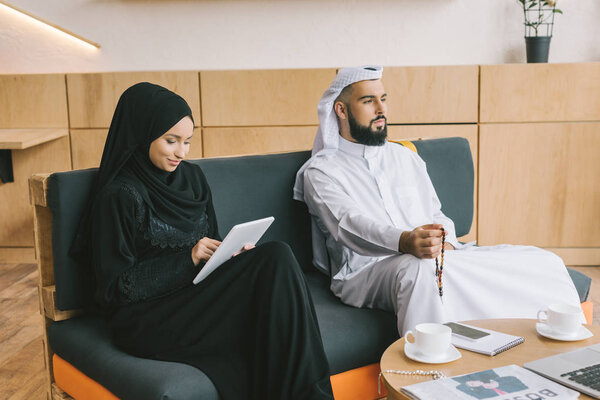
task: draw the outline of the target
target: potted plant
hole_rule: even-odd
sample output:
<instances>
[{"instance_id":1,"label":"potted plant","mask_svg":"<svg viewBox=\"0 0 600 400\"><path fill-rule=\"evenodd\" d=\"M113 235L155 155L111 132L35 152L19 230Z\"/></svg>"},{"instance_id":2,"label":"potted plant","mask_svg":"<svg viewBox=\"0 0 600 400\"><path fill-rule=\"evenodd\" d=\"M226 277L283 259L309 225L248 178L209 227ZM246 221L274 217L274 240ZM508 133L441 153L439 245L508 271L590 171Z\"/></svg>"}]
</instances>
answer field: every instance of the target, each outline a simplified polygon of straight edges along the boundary
<instances>
[{"instance_id":1,"label":"potted plant","mask_svg":"<svg viewBox=\"0 0 600 400\"><path fill-rule=\"evenodd\" d=\"M522 5L524 16L525 39L526 43L527 62L532 63L540 63L548 61L549 46L552 36L554 21L554 15L557 13L562 14L561 10L556 8L556 0L516 0Z\"/></svg>"}]
</instances>

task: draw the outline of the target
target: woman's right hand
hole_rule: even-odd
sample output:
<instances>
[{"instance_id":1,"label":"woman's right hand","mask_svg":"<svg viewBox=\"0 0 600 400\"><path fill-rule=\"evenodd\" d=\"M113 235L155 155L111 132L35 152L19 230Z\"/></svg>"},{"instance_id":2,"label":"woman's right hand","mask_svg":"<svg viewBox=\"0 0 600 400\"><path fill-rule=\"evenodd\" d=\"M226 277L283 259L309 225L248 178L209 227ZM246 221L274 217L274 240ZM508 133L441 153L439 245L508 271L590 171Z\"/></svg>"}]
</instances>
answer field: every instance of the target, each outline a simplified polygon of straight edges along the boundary
<instances>
[{"instance_id":1,"label":"woman's right hand","mask_svg":"<svg viewBox=\"0 0 600 400\"><path fill-rule=\"evenodd\" d=\"M202 262L207 262L219 246L221 243L220 241L206 237L202 237L192 249L192 254L191 254L194 265L198 266Z\"/></svg>"}]
</instances>

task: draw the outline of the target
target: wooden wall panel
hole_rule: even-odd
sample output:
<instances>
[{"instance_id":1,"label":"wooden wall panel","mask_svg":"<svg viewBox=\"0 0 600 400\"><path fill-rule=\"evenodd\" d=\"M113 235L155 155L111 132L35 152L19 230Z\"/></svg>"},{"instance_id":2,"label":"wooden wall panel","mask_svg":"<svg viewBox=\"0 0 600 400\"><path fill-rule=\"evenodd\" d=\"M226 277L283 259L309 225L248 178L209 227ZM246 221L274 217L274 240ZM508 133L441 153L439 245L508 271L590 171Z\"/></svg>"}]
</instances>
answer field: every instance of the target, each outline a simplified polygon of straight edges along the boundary
<instances>
[{"instance_id":1,"label":"wooden wall panel","mask_svg":"<svg viewBox=\"0 0 600 400\"><path fill-rule=\"evenodd\" d=\"M475 176L474 177L474 210L473 221L470 232L458 239L464 242L468 242L473 240L477 240L477 227L478 209L477 205L478 185L478 126L473 123L468 125L404 125L388 126L388 135L391 140L405 140L428 139L447 137L461 137L466 138L469 142L473 159Z\"/></svg>"},{"instance_id":2,"label":"wooden wall panel","mask_svg":"<svg viewBox=\"0 0 600 400\"><path fill-rule=\"evenodd\" d=\"M301 70L265 70L243 71L201 71L200 76L203 118L203 126L289 126L318 124L317 105L324 91L328 88L336 73L336 69L305 69Z\"/></svg>"},{"instance_id":3,"label":"wooden wall panel","mask_svg":"<svg viewBox=\"0 0 600 400\"><path fill-rule=\"evenodd\" d=\"M67 74L67 85L69 104L70 128L109 128L113 114L119 98L126 89L136 83L146 81L163 86L181 95L188 103L192 110L196 126L201 126L199 91L198 73L191 71L172 71L168 72L130 72L86 74Z\"/></svg>"},{"instance_id":4,"label":"wooden wall panel","mask_svg":"<svg viewBox=\"0 0 600 400\"><path fill-rule=\"evenodd\" d=\"M241 128L203 128L204 157L213 157L248 154L260 154L304 150L311 150L317 129L317 126L304 126L302 127L263 127Z\"/></svg>"},{"instance_id":5,"label":"wooden wall panel","mask_svg":"<svg viewBox=\"0 0 600 400\"><path fill-rule=\"evenodd\" d=\"M203 150L203 134L201 128L194 128L194 134L190 143L190 150L187 156L187 159L196 159L204 157Z\"/></svg>"},{"instance_id":6,"label":"wooden wall panel","mask_svg":"<svg viewBox=\"0 0 600 400\"><path fill-rule=\"evenodd\" d=\"M99 166L106 137L108 133L108 129L73 129L70 131L71 139L71 152L73 169L95 168Z\"/></svg>"},{"instance_id":7,"label":"wooden wall panel","mask_svg":"<svg viewBox=\"0 0 600 400\"><path fill-rule=\"evenodd\" d=\"M33 214L29 199L28 179L32 174L37 173L71 170L71 162L68 136L23 150L16 150L12 152L14 178L14 182L6 184L0 186L0 247L33 247Z\"/></svg>"},{"instance_id":8,"label":"wooden wall panel","mask_svg":"<svg viewBox=\"0 0 600 400\"><path fill-rule=\"evenodd\" d=\"M481 109L480 118L481 122L527 122L550 121L600 121L600 63L554 64L535 64L490 65L481 67Z\"/></svg>"},{"instance_id":9,"label":"wooden wall panel","mask_svg":"<svg viewBox=\"0 0 600 400\"><path fill-rule=\"evenodd\" d=\"M47 75L0 75L0 128L63 128L68 127L67 100L65 86L65 74L49 74Z\"/></svg>"},{"instance_id":10,"label":"wooden wall panel","mask_svg":"<svg viewBox=\"0 0 600 400\"><path fill-rule=\"evenodd\" d=\"M479 66L444 66L422 67L389 67L384 69L383 80L388 96L388 123L462 123L477 122L478 114L478 82Z\"/></svg>"},{"instance_id":11,"label":"wooden wall panel","mask_svg":"<svg viewBox=\"0 0 600 400\"><path fill-rule=\"evenodd\" d=\"M581 266L585 265L596 266L600 266L600 247L590 248L592 247L582 248L567 248L564 247L560 248L544 248L547 250L553 252L563 259L564 263L569 266Z\"/></svg>"},{"instance_id":12,"label":"wooden wall panel","mask_svg":"<svg viewBox=\"0 0 600 400\"><path fill-rule=\"evenodd\" d=\"M600 218L600 163L597 158L600 147L600 123L575 123L501 124L482 125L480 129L480 150L479 243L484 244L511 243L536 245L543 247L597 247L600 242L600 228L597 222Z\"/></svg>"},{"instance_id":13,"label":"wooden wall panel","mask_svg":"<svg viewBox=\"0 0 600 400\"><path fill-rule=\"evenodd\" d=\"M71 137L71 151L73 162L73 169L94 168L99 166L108 130L106 129L77 129L70 131ZM195 128L188 157L189 159L198 158L202 158L202 141L201 128Z\"/></svg>"}]
</instances>

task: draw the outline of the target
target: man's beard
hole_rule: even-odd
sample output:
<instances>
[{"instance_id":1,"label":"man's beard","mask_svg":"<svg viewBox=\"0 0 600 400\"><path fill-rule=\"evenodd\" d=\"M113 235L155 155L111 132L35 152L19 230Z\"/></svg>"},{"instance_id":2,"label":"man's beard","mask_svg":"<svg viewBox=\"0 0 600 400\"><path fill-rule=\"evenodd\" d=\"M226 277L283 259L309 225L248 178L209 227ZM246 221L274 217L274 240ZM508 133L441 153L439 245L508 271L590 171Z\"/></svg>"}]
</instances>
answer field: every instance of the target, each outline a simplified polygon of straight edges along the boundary
<instances>
[{"instance_id":1,"label":"man's beard","mask_svg":"<svg viewBox=\"0 0 600 400\"><path fill-rule=\"evenodd\" d=\"M381 146L386 142L387 136L387 121L385 116L381 116L374 119L369 123L369 126L364 126L359 124L354 117L348 106L348 119L351 137L356 140L358 143L369 146ZM374 122L381 119L383 119L386 123L382 129L373 129Z\"/></svg>"}]
</instances>

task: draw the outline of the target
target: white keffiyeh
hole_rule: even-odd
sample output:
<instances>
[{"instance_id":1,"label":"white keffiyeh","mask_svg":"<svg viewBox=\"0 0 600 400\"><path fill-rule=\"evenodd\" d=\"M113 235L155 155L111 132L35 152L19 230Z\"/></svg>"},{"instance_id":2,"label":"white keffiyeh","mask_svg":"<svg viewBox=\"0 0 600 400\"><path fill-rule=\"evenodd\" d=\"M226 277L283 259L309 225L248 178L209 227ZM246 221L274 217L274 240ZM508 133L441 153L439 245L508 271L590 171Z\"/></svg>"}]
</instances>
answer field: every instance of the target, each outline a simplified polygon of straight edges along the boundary
<instances>
[{"instance_id":1,"label":"white keffiyeh","mask_svg":"<svg viewBox=\"0 0 600 400\"><path fill-rule=\"evenodd\" d=\"M315 158L332 152L336 151L338 147L339 125L333 106L336 99L344 88L354 83L365 80L381 79L383 68L379 66L363 66L361 67L354 67L344 68L340 70L332 82L330 86L324 93L318 105L319 127L314 142L312 152L312 156L300 169L297 174L294 189L294 199L304 201L304 188L303 175L305 170Z\"/></svg>"}]
</instances>

